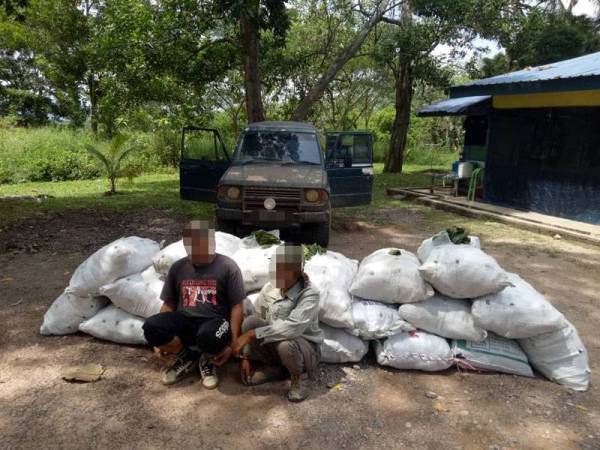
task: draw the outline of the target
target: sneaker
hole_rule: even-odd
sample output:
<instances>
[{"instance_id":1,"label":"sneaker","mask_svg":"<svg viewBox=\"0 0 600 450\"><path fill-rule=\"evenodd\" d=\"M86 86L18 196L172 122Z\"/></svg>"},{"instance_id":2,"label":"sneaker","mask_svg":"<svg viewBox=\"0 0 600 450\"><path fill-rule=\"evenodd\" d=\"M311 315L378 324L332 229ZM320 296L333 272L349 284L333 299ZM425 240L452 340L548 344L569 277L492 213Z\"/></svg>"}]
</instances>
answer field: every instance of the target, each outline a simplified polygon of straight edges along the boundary
<instances>
[{"instance_id":1,"label":"sneaker","mask_svg":"<svg viewBox=\"0 0 600 450\"><path fill-rule=\"evenodd\" d=\"M214 365L210 361L208 357L203 354L199 361L198 366L202 381L202 385L207 389L214 389L219 385L219 381L216 369Z\"/></svg>"},{"instance_id":2,"label":"sneaker","mask_svg":"<svg viewBox=\"0 0 600 450\"><path fill-rule=\"evenodd\" d=\"M182 379L194 369L196 360L189 353L184 350L178 354L174 363L162 372L161 381L165 385L171 385L176 383Z\"/></svg>"},{"instance_id":3,"label":"sneaker","mask_svg":"<svg viewBox=\"0 0 600 450\"><path fill-rule=\"evenodd\" d=\"M308 397L308 387L305 380L303 379L301 375L292 375L290 388L287 394L287 399L291 402L300 402L304 400Z\"/></svg>"},{"instance_id":4,"label":"sneaker","mask_svg":"<svg viewBox=\"0 0 600 450\"><path fill-rule=\"evenodd\" d=\"M267 366L263 368L258 369L251 374L246 384L249 386L256 386L268 382L282 380L286 378L286 372L280 367Z\"/></svg>"}]
</instances>

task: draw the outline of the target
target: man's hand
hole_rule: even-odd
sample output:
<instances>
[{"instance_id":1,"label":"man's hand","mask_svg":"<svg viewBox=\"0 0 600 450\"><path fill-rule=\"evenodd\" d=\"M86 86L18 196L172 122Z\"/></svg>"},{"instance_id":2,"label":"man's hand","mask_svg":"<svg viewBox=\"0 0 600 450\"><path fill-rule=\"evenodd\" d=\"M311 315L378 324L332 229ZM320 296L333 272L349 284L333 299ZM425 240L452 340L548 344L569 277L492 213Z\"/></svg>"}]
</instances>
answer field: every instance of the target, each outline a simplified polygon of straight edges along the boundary
<instances>
[{"instance_id":1,"label":"man's hand","mask_svg":"<svg viewBox=\"0 0 600 450\"><path fill-rule=\"evenodd\" d=\"M248 359L242 359L240 365L240 370L241 380L243 384L247 385L251 375L252 370L250 362Z\"/></svg>"},{"instance_id":2,"label":"man's hand","mask_svg":"<svg viewBox=\"0 0 600 450\"><path fill-rule=\"evenodd\" d=\"M231 347L227 345L223 351L214 357L212 359L212 363L216 365L216 366L220 366L226 363L231 357L233 352Z\"/></svg>"},{"instance_id":3,"label":"man's hand","mask_svg":"<svg viewBox=\"0 0 600 450\"><path fill-rule=\"evenodd\" d=\"M250 330L238 337L238 339L234 342L232 347L234 355L239 355L243 348L248 344L254 339L256 338L255 330Z\"/></svg>"}]
</instances>

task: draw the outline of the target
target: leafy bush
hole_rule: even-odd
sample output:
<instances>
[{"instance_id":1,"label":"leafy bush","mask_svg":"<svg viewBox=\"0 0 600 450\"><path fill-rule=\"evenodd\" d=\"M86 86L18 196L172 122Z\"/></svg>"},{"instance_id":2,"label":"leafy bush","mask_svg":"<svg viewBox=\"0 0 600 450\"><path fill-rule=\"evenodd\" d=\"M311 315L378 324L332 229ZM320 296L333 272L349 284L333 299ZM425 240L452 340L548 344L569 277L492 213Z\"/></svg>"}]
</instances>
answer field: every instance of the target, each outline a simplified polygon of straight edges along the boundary
<instances>
[{"instance_id":1,"label":"leafy bush","mask_svg":"<svg viewBox=\"0 0 600 450\"><path fill-rule=\"evenodd\" d=\"M58 128L47 127L43 128L0 128L0 183L15 183L29 181L58 181L74 179L93 178L98 176L100 172L92 158L83 150L83 146L94 142L93 137L86 133L65 128Z\"/></svg>"},{"instance_id":2,"label":"leafy bush","mask_svg":"<svg viewBox=\"0 0 600 450\"><path fill-rule=\"evenodd\" d=\"M84 149L88 145L96 146L104 144L108 141L95 138L90 132L64 127L16 128L0 124L0 177L0 183L17 183L31 181L58 181L97 178L102 174L102 166ZM153 134L139 133L132 136L130 143L140 149L123 161L122 172L129 178L141 173L162 172L169 170L168 166L176 165L178 160L177 139L178 131L174 131L167 137L159 133Z\"/></svg>"},{"instance_id":3,"label":"leafy bush","mask_svg":"<svg viewBox=\"0 0 600 450\"><path fill-rule=\"evenodd\" d=\"M462 128L460 124L460 119L444 117L440 118L421 118L412 113L410 121L404 158L405 163L424 165L449 165L458 158L458 149L462 142ZM370 128L375 137L374 150L374 162L384 162L388 151L390 136L395 114L393 105L378 110L373 116L372 124Z\"/></svg>"}]
</instances>

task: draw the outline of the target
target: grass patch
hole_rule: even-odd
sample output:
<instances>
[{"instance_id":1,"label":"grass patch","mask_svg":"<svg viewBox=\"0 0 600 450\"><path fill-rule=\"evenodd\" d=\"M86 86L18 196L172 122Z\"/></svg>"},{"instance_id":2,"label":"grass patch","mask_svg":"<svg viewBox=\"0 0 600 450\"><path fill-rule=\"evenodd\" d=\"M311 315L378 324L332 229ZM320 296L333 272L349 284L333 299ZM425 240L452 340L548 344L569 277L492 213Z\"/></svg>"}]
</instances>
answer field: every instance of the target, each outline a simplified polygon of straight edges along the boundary
<instances>
[{"instance_id":1,"label":"grass patch","mask_svg":"<svg viewBox=\"0 0 600 450\"><path fill-rule=\"evenodd\" d=\"M107 180L102 179L56 182L35 182L6 185L0 185L0 197L12 195L48 195L52 197L40 202L33 200L0 200L0 224L4 225L30 217L41 217L50 211L89 210L92 215L95 211L130 212L152 209L170 209L174 214L188 218L208 219L213 217L214 208L212 204L184 201L179 198L179 177L177 172L172 173L143 175L130 182L121 178L117 185L119 194L114 196L103 195L109 188Z\"/></svg>"},{"instance_id":2,"label":"grass patch","mask_svg":"<svg viewBox=\"0 0 600 450\"><path fill-rule=\"evenodd\" d=\"M109 188L108 180L102 179L49 182L32 182L0 185L0 197L15 195L47 195L52 197L40 202L33 200L0 200L0 224L4 225L30 217L41 217L48 212L72 210L89 210L92 214L96 211L130 212L151 209L166 209L186 218L213 219L214 208L212 204L179 200L179 175L175 170L169 173L141 175L130 182L125 179L119 179L117 185L119 194L114 196L103 195ZM401 206L406 203L392 200L386 194L387 187L429 186L430 178L424 173L430 166L406 165L403 174L383 174L383 164L375 164L375 176L373 198L373 208L385 205ZM345 216L352 216L360 213L365 207L355 207L335 211Z\"/></svg>"}]
</instances>

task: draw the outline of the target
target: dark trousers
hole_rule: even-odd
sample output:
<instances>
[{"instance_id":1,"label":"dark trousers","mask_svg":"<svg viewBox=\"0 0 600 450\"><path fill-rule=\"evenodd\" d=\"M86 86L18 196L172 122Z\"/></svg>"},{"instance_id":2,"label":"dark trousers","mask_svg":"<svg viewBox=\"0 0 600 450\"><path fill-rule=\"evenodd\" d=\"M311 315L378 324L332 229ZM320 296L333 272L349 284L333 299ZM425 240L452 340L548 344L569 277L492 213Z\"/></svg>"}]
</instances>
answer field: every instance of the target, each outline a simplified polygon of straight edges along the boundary
<instances>
[{"instance_id":1,"label":"dark trousers","mask_svg":"<svg viewBox=\"0 0 600 450\"><path fill-rule=\"evenodd\" d=\"M249 359L261 362L270 366L278 366L283 365L291 375L299 375L306 372L312 375L318 365L320 358L320 350L317 345L301 337L299 338L269 343L261 345L254 339L249 345ZM244 319L242 326L242 332L268 325L267 322L258 316L252 315Z\"/></svg>"},{"instance_id":2,"label":"dark trousers","mask_svg":"<svg viewBox=\"0 0 600 450\"><path fill-rule=\"evenodd\" d=\"M193 351L214 355L219 354L231 341L231 331L229 321L224 318L193 318L176 311L160 313L146 319L143 326L144 334L147 341L151 346L158 347L167 344L173 340L175 336L179 337L185 347Z\"/></svg>"}]
</instances>

